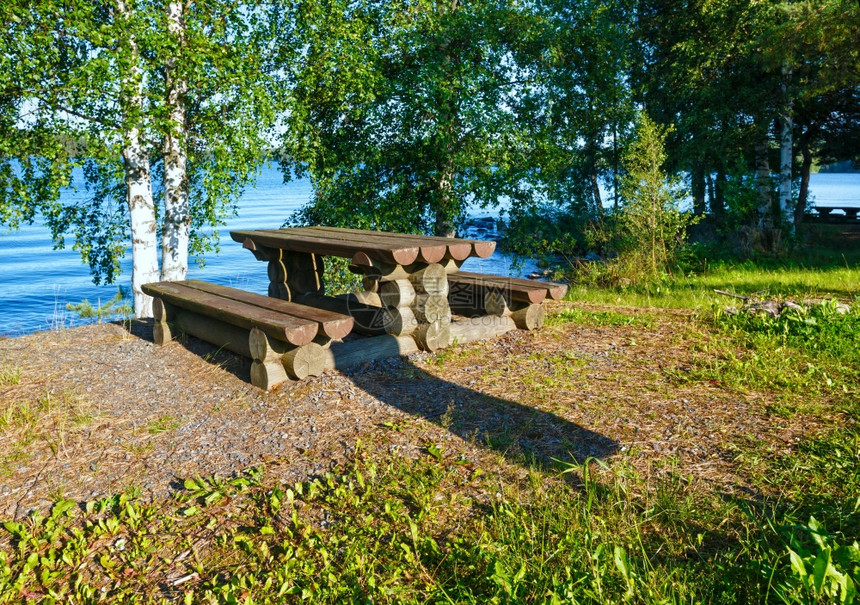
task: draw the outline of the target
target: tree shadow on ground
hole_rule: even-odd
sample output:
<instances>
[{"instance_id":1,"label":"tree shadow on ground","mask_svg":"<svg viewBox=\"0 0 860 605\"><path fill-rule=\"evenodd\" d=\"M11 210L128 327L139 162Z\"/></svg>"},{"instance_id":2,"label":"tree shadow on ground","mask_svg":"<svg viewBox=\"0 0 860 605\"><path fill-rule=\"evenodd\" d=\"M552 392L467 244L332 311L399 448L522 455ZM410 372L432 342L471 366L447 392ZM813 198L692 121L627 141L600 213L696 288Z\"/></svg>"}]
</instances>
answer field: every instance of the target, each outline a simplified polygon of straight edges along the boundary
<instances>
[{"instance_id":1,"label":"tree shadow on ground","mask_svg":"<svg viewBox=\"0 0 860 605\"><path fill-rule=\"evenodd\" d=\"M434 423L465 440L490 449L509 459L546 470L558 468L558 461L582 463L589 458L607 458L618 451L618 443L607 437L556 415L517 401L513 387L510 399L499 398L433 375L402 357L394 357L352 367L343 372L356 386L383 403ZM250 382L250 360L190 336L179 335L171 346L180 346L231 373L244 382ZM149 342L153 340L151 320L137 320L123 324L132 334Z\"/></svg>"},{"instance_id":2,"label":"tree shadow on ground","mask_svg":"<svg viewBox=\"0 0 860 605\"><path fill-rule=\"evenodd\" d=\"M516 400L516 388L512 385L510 399L503 399L435 376L403 358L392 358L351 368L345 372L355 385L382 402L416 416L424 418L466 440L488 448L514 461L536 465L546 471L558 467L557 461L582 463L589 458L604 458L618 452L618 443L610 438L569 421L555 414L537 409Z\"/></svg>"}]
</instances>

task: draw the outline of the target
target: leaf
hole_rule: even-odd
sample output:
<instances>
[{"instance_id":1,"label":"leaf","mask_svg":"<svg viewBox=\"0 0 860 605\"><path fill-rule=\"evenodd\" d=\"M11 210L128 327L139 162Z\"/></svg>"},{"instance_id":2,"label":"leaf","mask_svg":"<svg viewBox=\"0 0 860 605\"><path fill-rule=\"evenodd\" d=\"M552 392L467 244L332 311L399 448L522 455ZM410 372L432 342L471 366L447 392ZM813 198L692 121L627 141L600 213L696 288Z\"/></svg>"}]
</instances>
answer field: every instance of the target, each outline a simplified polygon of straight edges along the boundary
<instances>
[{"instance_id":1,"label":"leaf","mask_svg":"<svg viewBox=\"0 0 860 605\"><path fill-rule=\"evenodd\" d=\"M25 539L28 537L23 524L15 522L4 522L3 527L17 538L21 539Z\"/></svg>"},{"instance_id":2,"label":"leaf","mask_svg":"<svg viewBox=\"0 0 860 605\"><path fill-rule=\"evenodd\" d=\"M614 549L614 559L615 565L624 578L628 581L630 580L630 575L628 557L626 551L621 547L616 545Z\"/></svg>"},{"instance_id":3,"label":"leaf","mask_svg":"<svg viewBox=\"0 0 860 605\"><path fill-rule=\"evenodd\" d=\"M65 499L57 502L54 506L51 513L51 519L58 519L61 515L74 508L76 505L75 501L67 499Z\"/></svg>"},{"instance_id":4,"label":"leaf","mask_svg":"<svg viewBox=\"0 0 860 605\"><path fill-rule=\"evenodd\" d=\"M803 560L795 551L788 547L788 551L792 570L794 571L795 575L802 579L807 576L807 571Z\"/></svg>"},{"instance_id":5,"label":"leaf","mask_svg":"<svg viewBox=\"0 0 860 605\"><path fill-rule=\"evenodd\" d=\"M820 595L825 581L828 575L828 572L832 569L831 560L831 548L825 548L818 555L813 566L813 589L816 595Z\"/></svg>"},{"instance_id":6,"label":"leaf","mask_svg":"<svg viewBox=\"0 0 860 605\"><path fill-rule=\"evenodd\" d=\"M431 444L427 446L428 453L441 462L443 460L442 449L435 444Z\"/></svg>"}]
</instances>

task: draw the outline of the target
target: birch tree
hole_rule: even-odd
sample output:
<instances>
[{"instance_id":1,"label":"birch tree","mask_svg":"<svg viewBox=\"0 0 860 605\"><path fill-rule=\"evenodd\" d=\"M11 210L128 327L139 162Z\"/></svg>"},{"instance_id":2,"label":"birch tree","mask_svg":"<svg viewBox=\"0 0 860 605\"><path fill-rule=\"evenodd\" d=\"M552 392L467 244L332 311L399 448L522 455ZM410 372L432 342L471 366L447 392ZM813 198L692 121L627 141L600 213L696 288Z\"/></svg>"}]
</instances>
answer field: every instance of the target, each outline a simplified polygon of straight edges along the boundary
<instances>
[{"instance_id":1,"label":"birch tree","mask_svg":"<svg viewBox=\"0 0 860 605\"><path fill-rule=\"evenodd\" d=\"M36 183L47 180L50 186L25 191L15 170L0 171L5 195L0 219L11 226L43 216L58 248L70 232L96 283L115 281L127 239L131 238L135 316L150 316L152 304L139 288L144 282L183 279L187 273L189 252L198 256L213 249L218 226L233 213L241 189L253 179L267 148L266 130L274 121L275 107L264 62L271 56L273 42L262 4L245 5L213 0L162 3L145 0L114 0L99 3L42 1L33 3L16 1L1 8L14 25L4 39L11 71L2 77L4 95L11 100L6 130L27 135L2 141L23 167L38 166ZM81 166L90 197L83 203L71 203L59 196L61 188L70 185L74 166ZM58 134L79 144L76 154L49 153ZM38 132L49 133L39 148L22 145ZM157 262L160 235L162 266Z\"/></svg>"},{"instance_id":2,"label":"birch tree","mask_svg":"<svg viewBox=\"0 0 860 605\"><path fill-rule=\"evenodd\" d=\"M186 47L185 5L181 2L169 1L166 5L166 31L168 44L164 69L164 85L165 109L167 116L163 145L164 221L161 244L162 253L161 278L167 281L185 280L188 268L188 248L191 222L188 193L186 124L187 112L184 99L188 91L187 80L177 68L177 56L181 57Z\"/></svg>"}]
</instances>

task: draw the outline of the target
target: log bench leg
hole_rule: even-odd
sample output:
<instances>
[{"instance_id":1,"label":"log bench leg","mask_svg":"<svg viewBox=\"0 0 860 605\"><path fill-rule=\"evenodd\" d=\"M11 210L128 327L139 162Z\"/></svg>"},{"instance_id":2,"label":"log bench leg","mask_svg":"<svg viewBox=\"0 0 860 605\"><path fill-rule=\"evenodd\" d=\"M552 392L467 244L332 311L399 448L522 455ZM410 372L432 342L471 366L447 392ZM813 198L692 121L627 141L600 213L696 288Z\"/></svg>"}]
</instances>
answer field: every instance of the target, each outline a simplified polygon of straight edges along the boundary
<instances>
[{"instance_id":1,"label":"log bench leg","mask_svg":"<svg viewBox=\"0 0 860 605\"><path fill-rule=\"evenodd\" d=\"M319 376L325 368L325 347L315 342L296 347L287 344L270 338L257 328L253 328L248 336L248 340L251 358L263 364L277 365L291 377L298 380L313 376Z\"/></svg>"},{"instance_id":2,"label":"log bench leg","mask_svg":"<svg viewBox=\"0 0 860 605\"><path fill-rule=\"evenodd\" d=\"M535 330L543 326L545 318L545 308L543 303L528 303L512 300L501 291L493 291L487 293L484 299L484 304L487 314L493 316L511 316L518 329Z\"/></svg>"},{"instance_id":3,"label":"log bench leg","mask_svg":"<svg viewBox=\"0 0 860 605\"><path fill-rule=\"evenodd\" d=\"M251 372L251 383L255 386L267 391L276 385L288 380L284 365L279 354L270 345L268 337L260 330L253 328L250 332L247 339L250 355L252 359Z\"/></svg>"},{"instance_id":4,"label":"log bench leg","mask_svg":"<svg viewBox=\"0 0 860 605\"><path fill-rule=\"evenodd\" d=\"M153 305L155 321L153 335L155 345L164 345L175 336L175 329L252 360L251 367L251 384L267 391L279 383L294 379L300 380L310 376L319 376L326 367L326 348L330 342L312 342L298 347L270 338L256 327L249 330L167 304L155 297Z\"/></svg>"},{"instance_id":5,"label":"log bench leg","mask_svg":"<svg viewBox=\"0 0 860 605\"><path fill-rule=\"evenodd\" d=\"M169 317L176 314L171 308L159 298L153 298L153 315L154 319L153 334L153 340L156 345L161 346L172 340L173 336L169 323L172 319Z\"/></svg>"}]
</instances>

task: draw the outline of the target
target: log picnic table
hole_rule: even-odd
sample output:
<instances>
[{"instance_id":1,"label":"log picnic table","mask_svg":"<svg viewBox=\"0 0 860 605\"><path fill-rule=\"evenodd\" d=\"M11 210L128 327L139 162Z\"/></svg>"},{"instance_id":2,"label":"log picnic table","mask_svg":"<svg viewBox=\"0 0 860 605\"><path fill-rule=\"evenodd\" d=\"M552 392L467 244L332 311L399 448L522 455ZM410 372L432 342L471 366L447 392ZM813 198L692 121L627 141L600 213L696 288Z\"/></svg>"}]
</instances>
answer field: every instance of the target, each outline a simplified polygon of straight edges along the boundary
<instances>
[{"instance_id":1,"label":"log picnic table","mask_svg":"<svg viewBox=\"0 0 860 605\"><path fill-rule=\"evenodd\" d=\"M825 221L831 219L835 221L844 221L853 222L858 220L858 212L860 212L860 207L854 206L831 206L827 207L815 206L814 209L817 213L818 218ZM844 217L832 214L835 210L842 210L844 213Z\"/></svg>"},{"instance_id":2,"label":"log picnic table","mask_svg":"<svg viewBox=\"0 0 860 605\"><path fill-rule=\"evenodd\" d=\"M155 298L155 342L160 345L172 339L171 325L207 341L252 358L251 383L267 390L285 379L318 375L325 368L341 369L375 359L441 349L455 342L464 343L499 335L517 327L530 330L540 328L544 319L544 300L564 297L567 285L463 272L458 271L468 257L488 258L496 249L493 241L448 238L329 227L304 227L300 228L240 230L231 231L231 238L253 253L256 259L267 263L269 282L268 297L194 280L147 284L143 290ZM350 271L361 275L364 291L332 297L326 293L323 262L326 256L348 258ZM353 331L364 336L344 339Z\"/></svg>"}]
</instances>

